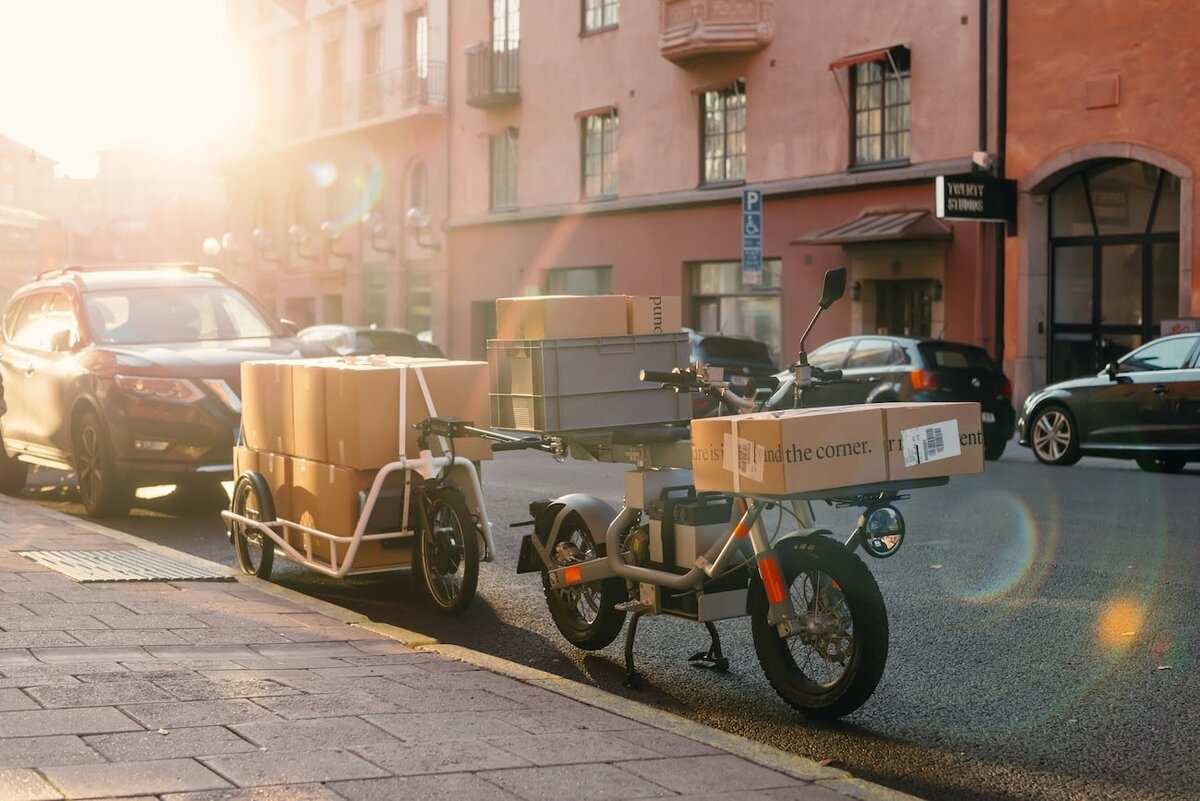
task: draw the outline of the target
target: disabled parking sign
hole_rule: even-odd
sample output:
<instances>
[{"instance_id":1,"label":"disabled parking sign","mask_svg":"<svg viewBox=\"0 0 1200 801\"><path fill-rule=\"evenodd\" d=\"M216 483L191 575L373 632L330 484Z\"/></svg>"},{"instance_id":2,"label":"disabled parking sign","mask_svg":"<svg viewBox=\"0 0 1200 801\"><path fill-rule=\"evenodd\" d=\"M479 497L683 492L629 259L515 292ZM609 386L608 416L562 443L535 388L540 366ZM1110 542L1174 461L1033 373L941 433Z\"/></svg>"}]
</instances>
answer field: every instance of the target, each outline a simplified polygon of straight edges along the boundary
<instances>
[{"instance_id":1,"label":"disabled parking sign","mask_svg":"<svg viewBox=\"0 0 1200 801\"><path fill-rule=\"evenodd\" d=\"M751 286L761 285L763 269L762 254L762 195L760 190L747 188L743 190L742 199L742 281L744 285Z\"/></svg>"}]
</instances>

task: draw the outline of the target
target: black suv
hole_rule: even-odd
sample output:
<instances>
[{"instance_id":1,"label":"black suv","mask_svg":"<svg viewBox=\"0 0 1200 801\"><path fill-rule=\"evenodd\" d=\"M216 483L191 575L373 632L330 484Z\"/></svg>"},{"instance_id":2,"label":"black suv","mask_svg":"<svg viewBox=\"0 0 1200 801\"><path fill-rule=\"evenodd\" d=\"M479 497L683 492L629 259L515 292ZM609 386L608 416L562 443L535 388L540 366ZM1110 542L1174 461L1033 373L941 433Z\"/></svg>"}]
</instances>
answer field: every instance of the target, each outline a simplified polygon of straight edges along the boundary
<instances>
[{"instance_id":1,"label":"black suv","mask_svg":"<svg viewBox=\"0 0 1200 801\"><path fill-rule=\"evenodd\" d=\"M71 268L43 273L13 294L3 314L0 342L0 371L8 411L0 420L0 491L14 495L23 488L29 463L76 471L81 500L90 516L123 515L130 507L136 487L152 484L208 486L232 476L232 448L240 420L240 363L246 360L328 354L300 342L256 300L218 271L189 264L156 264Z\"/></svg>"},{"instance_id":2,"label":"black suv","mask_svg":"<svg viewBox=\"0 0 1200 801\"><path fill-rule=\"evenodd\" d=\"M823 345L809 353L810 364L825 369L842 369L848 382L823 385L806 393L804 405L823 406L877 402L926 402L975 401L981 404L986 459L999 459L1014 433L1016 416L1011 400L1013 385L986 351L976 345L933 339L875 335L841 337Z\"/></svg>"}]
</instances>

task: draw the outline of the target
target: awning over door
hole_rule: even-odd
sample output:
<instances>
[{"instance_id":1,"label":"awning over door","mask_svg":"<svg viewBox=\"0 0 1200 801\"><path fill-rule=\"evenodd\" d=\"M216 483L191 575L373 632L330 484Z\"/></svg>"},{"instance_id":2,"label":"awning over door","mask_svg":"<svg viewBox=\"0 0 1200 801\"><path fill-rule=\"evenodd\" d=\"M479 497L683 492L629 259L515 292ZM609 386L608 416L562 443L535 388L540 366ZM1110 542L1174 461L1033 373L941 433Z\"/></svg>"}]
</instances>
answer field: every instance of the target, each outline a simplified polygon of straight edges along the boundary
<instances>
[{"instance_id":1,"label":"awning over door","mask_svg":"<svg viewBox=\"0 0 1200 801\"><path fill-rule=\"evenodd\" d=\"M927 210L906 210L908 211L866 212L855 219L830 228L811 232L792 240L790 244L819 245L841 245L876 242L907 241L950 241L953 237L953 231Z\"/></svg>"}]
</instances>

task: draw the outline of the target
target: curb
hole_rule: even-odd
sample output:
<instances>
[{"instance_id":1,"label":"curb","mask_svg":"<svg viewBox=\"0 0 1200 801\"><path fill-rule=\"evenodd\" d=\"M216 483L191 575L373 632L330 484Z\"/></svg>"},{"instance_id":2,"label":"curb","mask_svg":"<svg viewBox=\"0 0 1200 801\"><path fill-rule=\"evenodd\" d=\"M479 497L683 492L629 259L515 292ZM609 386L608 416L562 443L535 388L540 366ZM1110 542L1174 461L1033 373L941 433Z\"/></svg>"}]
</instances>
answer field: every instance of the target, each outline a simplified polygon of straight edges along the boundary
<instances>
[{"instance_id":1,"label":"curb","mask_svg":"<svg viewBox=\"0 0 1200 801\"><path fill-rule=\"evenodd\" d=\"M224 571L239 582L269 595L283 599L314 612L386 637L409 647L445 656L549 691L573 700L704 744L769 768L815 784L859 801L923 801L917 797L856 778L847 771L822 765L816 761L787 752L594 687L462 646L442 643L432 637L396 626L377 622L364 615L256 577L243 574L224 565L51 509L41 507L41 511L77 526L141 548L177 558L183 557L198 566Z\"/></svg>"}]
</instances>

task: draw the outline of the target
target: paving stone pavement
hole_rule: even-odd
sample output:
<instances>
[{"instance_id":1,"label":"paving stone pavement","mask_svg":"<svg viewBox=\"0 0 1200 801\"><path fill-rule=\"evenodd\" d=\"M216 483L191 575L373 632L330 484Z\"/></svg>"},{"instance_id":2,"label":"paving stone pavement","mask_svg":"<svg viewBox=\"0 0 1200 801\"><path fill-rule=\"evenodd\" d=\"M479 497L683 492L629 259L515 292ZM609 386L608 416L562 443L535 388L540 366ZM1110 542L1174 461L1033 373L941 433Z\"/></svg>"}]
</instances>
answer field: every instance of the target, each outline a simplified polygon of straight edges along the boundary
<instances>
[{"instance_id":1,"label":"paving stone pavement","mask_svg":"<svg viewBox=\"0 0 1200 801\"><path fill-rule=\"evenodd\" d=\"M356 614L246 576L227 581L76 582L21 555L26 550L148 550L199 563L191 557L18 500L0 497L0 801L103 799L179 801L358 801L419 799L559 801L563 799L736 799L740 801L889 801L913 797L856 779L846 772L784 753L574 682L367 620Z\"/></svg>"}]
</instances>

